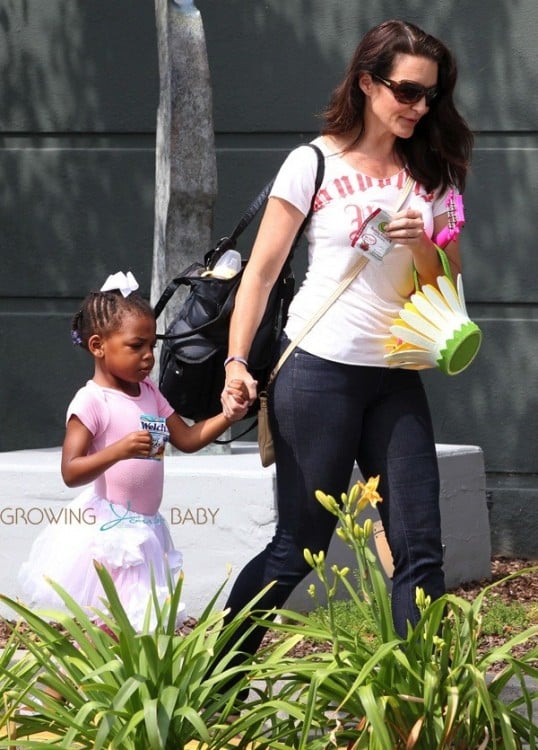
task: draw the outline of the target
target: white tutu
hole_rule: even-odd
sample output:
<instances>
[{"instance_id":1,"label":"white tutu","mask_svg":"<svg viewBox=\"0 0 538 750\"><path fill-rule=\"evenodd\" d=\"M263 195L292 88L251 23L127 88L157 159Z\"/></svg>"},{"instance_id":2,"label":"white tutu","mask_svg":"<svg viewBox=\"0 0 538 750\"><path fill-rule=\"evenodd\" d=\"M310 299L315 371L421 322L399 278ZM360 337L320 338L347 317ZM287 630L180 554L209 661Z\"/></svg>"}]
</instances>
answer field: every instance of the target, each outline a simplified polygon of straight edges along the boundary
<instances>
[{"instance_id":1,"label":"white tutu","mask_svg":"<svg viewBox=\"0 0 538 750\"><path fill-rule=\"evenodd\" d=\"M103 564L112 577L122 604L134 628L141 632L151 592L151 576L153 572L158 599L162 604L169 594L168 575L174 580L182 565L182 555L174 546L164 518L159 514L148 516L135 513L96 495L89 487L69 504L59 523L50 525L42 531L33 543L29 558L20 569L19 580L28 603L31 607L64 609L62 601L45 579L45 575L60 585L92 616L92 606L106 612L104 592L93 564L94 560ZM180 623L184 618L184 604L180 608Z\"/></svg>"}]
</instances>

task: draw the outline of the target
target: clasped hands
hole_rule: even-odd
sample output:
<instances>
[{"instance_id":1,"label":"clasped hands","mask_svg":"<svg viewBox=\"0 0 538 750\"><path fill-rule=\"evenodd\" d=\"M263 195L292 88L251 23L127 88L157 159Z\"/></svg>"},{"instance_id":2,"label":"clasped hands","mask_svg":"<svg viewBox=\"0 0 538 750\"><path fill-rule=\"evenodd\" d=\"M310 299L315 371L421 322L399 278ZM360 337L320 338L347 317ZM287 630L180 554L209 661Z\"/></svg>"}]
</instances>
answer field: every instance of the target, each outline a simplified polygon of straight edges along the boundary
<instances>
[{"instance_id":1,"label":"clasped hands","mask_svg":"<svg viewBox=\"0 0 538 750\"><path fill-rule=\"evenodd\" d=\"M249 382L254 383L254 397L251 396L245 379L239 378L234 378L227 380L221 395L221 403L223 408L223 412L226 418L233 422L242 419L246 414L250 405L253 403L256 397L256 381L249 376Z\"/></svg>"}]
</instances>

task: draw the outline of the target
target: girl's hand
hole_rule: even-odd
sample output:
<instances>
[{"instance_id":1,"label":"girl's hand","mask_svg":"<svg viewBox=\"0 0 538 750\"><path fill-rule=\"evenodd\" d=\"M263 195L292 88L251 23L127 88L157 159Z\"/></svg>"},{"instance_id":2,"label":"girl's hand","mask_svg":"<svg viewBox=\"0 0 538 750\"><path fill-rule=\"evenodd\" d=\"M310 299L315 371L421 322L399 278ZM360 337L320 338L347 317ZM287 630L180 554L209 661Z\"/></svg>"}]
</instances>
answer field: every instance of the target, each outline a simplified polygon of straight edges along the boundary
<instances>
[{"instance_id":1,"label":"girl's hand","mask_svg":"<svg viewBox=\"0 0 538 750\"><path fill-rule=\"evenodd\" d=\"M239 379L238 377L226 382L221 398L223 407L223 411L227 419L233 422L242 419L246 414L251 403L249 390L244 380Z\"/></svg>"},{"instance_id":2,"label":"girl's hand","mask_svg":"<svg viewBox=\"0 0 538 750\"><path fill-rule=\"evenodd\" d=\"M242 418L246 412L246 408L241 416L236 416L238 406L243 406L243 400L247 402L246 407L252 405L257 397L257 383L242 363L233 361L226 367L226 383L221 395L221 401L223 408L223 412L228 419L235 421Z\"/></svg>"},{"instance_id":3,"label":"girl's hand","mask_svg":"<svg viewBox=\"0 0 538 750\"><path fill-rule=\"evenodd\" d=\"M250 401L250 396L248 388L245 382L237 377L225 383L225 391L235 399L239 403L244 403L248 405Z\"/></svg>"},{"instance_id":4,"label":"girl's hand","mask_svg":"<svg viewBox=\"0 0 538 750\"><path fill-rule=\"evenodd\" d=\"M62 452L61 470L64 481L68 487L77 487L93 481L105 471L121 460L138 457L145 457L149 456L151 445L151 434L145 430L136 431L128 434L123 438L94 453L89 452L93 435L83 424L77 416L72 415L68 422Z\"/></svg>"},{"instance_id":5,"label":"girl's hand","mask_svg":"<svg viewBox=\"0 0 538 750\"><path fill-rule=\"evenodd\" d=\"M146 430L140 430L128 434L116 443L117 447L122 459L126 459L144 457L150 456L152 441L150 432Z\"/></svg>"}]
</instances>

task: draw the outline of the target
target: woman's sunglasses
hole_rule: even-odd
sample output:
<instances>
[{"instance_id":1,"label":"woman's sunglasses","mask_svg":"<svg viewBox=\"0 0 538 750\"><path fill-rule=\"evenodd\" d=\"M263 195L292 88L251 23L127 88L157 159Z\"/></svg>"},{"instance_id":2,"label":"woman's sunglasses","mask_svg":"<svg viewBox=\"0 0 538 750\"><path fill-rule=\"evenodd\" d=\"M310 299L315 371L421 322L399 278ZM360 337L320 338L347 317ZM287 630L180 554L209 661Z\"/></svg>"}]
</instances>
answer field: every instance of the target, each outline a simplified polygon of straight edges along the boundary
<instances>
[{"instance_id":1,"label":"woman's sunglasses","mask_svg":"<svg viewBox=\"0 0 538 750\"><path fill-rule=\"evenodd\" d=\"M438 86L427 88L420 84L415 82L403 80L399 82L383 78L372 73L372 77L389 88L398 102L405 104L414 104L425 98L427 107L430 106L438 94Z\"/></svg>"}]
</instances>

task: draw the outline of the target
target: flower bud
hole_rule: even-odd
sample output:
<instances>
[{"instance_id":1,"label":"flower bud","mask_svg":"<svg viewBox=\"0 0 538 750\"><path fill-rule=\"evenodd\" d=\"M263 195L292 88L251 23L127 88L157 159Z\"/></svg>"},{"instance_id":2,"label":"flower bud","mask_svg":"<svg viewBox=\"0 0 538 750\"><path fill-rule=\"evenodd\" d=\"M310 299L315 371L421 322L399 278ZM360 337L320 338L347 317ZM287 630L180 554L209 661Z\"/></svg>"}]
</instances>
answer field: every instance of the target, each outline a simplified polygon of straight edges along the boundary
<instances>
[{"instance_id":1,"label":"flower bud","mask_svg":"<svg viewBox=\"0 0 538 750\"><path fill-rule=\"evenodd\" d=\"M357 481L352 487L349 493L349 505L353 505L356 503L361 487L361 483Z\"/></svg>"},{"instance_id":2,"label":"flower bud","mask_svg":"<svg viewBox=\"0 0 538 750\"><path fill-rule=\"evenodd\" d=\"M326 494L320 490L315 491L315 496L319 503L329 512L334 515L337 515L339 507L335 499L330 495Z\"/></svg>"},{"instance_id":3,"label":"flower bud","mask_svg":"<svg viewBox=\"0 0 538 750\"><path fill-rule=\"evenodd\" d=\"M313 555L313 559L316 566L321 565L324 563L325 559L325 554L323 550L320 550L319 553Z\"/></svg>"},{"instance_id":4,"label":"flower bud","mask_svg":"<svg viewBox=\"0 0 538 750\"><path fill-rule=\"evenodd\" d=\"M336 530L336 534L342 541L346 543L349 539L349 535L345 529L339 526Z\"/></svg>"}]
</instances>

